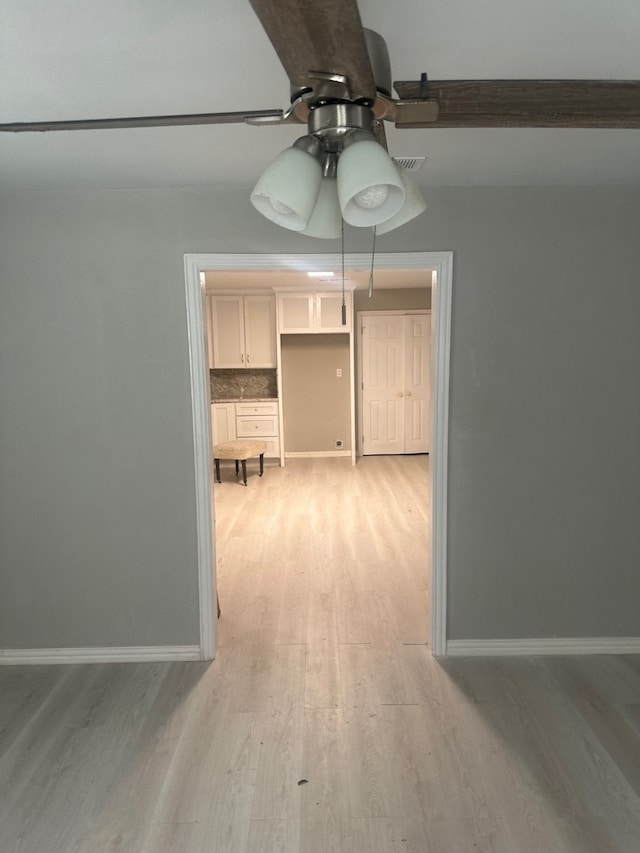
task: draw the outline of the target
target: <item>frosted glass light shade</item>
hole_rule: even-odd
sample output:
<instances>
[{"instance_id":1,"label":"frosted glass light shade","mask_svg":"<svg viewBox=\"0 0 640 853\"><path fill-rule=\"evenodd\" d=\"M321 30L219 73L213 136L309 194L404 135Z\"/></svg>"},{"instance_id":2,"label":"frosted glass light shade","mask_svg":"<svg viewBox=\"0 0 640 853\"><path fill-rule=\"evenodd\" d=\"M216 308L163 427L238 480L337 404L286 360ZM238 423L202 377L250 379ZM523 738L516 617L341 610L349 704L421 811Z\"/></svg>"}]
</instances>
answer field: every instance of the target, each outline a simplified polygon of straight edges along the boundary
<instances>
[{"instance_id":1,"label":"frosted glass light shade","mask_svg":"<svg viewBox=\"0 0 640 853\"><path fill-rule=\"evenodd\" d=\"M386 233L408 222L423 212L427 206L420 191L410 179L403 168L396 164L400 176L405 190L405 203L399 212L383 223L377 226L376 231L378 235Z\"/></svg>"},{"instance_id":2,"label":"frosted glass light shade","mask_svg":"<svg viewBox=\"0 0 640 853\"><path fill-rule=\"evenodd\" d=\"M334 239L341 237L342 227L342 216L339 203L336 178L323 177L316 203L307 227L301 233L307 236L319 238Z\"/></svg>"},{"instance_id":3,"label":"frosted glass light shade","mask_svg":"<svg viewBox=\"0 0 640 853\"><path fill-rule=\"evenodd\" d=\"M322 178L322 169L319 161L312 155L298 148L292 147L281 152L260 178L250 196L253 205L264 216L279 225L294 231L303 231L309 223L319 191Z\"/></svg>"},{"instance_id":4,"label":"frosted glass light shade","mask_svg":"<svg viewBox=\"0 0 640 853\"><path fill-rule=\"evenodd\" d=\"M405 189L395 164L381 145L372 139L365 139L350 144L342 151L338 164L337 183L340 206L344 220L353 226L362 227L378 225L394 216L403 206L405 199Z\"/></svg>"}]
</instances>

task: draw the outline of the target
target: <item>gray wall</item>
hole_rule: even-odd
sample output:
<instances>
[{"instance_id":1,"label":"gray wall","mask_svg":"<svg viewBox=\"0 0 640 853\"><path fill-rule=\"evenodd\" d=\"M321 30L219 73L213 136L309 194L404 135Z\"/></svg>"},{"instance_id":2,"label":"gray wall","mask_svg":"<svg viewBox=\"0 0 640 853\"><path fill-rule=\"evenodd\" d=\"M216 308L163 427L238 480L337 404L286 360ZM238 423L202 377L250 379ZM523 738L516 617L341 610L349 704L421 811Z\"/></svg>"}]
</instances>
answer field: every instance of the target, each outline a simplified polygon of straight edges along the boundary
<instances>
[{"instance_id":1,"label":"gray wall","mask_svg":"<svg viewBox=\"0 0 640 853\"><path fill-rule=\"evenodd\" d=\"M336 451L336 440L342 440L342 451L351 450L351 381L349 336L344 334L287 334L281 335L281 358L284 432L284 453L325 452ZM338 378L335 373L338 368L342 370L342 377Z\"/></svg>"},{"instance_id":2,"label":"gray wall","mask_svg":"<svg viewBox=\"0 0 640 853\"><path fill-rule=\"evenodd\" d=\"M183 271L184 252L337 252L340 245L309 240L263 221L247 201L247 191L148 191L24 193L0 196L0 648L195 643L198 638L193 466ZM449 634L450 638L639 635L640 564L640 396L637 392L640 361L639 190L439 188L429 191L429 209L420 219L378 240L378 251L454 250L449 511ZM371 235L349 228L346 251L368 252Z\"/></svg>"},{"instance_id":3,"label":"gray wall","mask_svg":"<svg viewBox=\"0 0 640 853\"><path fill-rule=\"evenodd\" d=\"M456 638L640 636L640 524L640 393L640 285L640 195L639 191L527 190L448 192L438 203L438 217L430 236L455 250L451 394L449 637Z\"/></svg>"}]
</instances>

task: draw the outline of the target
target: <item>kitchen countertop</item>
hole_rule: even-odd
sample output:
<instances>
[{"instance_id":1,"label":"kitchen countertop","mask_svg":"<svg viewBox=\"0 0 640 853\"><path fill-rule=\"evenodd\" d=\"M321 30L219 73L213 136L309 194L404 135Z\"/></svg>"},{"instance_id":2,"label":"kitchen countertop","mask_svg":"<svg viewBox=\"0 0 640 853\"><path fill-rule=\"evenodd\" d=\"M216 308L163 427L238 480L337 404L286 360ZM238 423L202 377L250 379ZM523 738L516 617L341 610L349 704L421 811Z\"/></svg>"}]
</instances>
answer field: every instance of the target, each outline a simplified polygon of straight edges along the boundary
<instances>
[{"instance_id":1,"label":"kitchen countertop","mask_svg":"<svg viewBox=\"0 0 640 853\"><path fill-rule=\"evenodd\" d=\"M211 400L212 404L217 403L240 402L278 402L278 397L237 397L235 398L215 398Z\"/></svg>"}]
</instances>

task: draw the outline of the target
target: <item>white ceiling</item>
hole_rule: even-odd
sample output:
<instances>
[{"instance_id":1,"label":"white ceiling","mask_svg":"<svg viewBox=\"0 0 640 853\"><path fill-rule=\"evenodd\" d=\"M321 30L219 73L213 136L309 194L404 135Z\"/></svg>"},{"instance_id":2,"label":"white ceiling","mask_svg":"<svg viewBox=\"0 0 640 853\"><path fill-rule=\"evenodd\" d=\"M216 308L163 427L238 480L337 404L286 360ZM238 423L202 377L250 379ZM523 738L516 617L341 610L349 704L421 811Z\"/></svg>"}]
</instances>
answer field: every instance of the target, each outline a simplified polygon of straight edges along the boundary
<instances>
[{"instance_id":1,"label":"white ceiling","mask_svg":"<svg viewBox=\"0 0 640 853\"><path fill-rule=\"evenodd\" d=\"M0 122L279 108L286 107L290 87L277 58L247 0L2 0L0 7ZM364 25L383 34L390 52L393 79L417 79L424 70L433 79L540 78L640 79L640 2L634 0L370 0L358 0ZM38 134L0 134L0 189L250 186L279 151L304 132L304 128L220 125L206 127L112 130ZM427 156L425 167L411 175L419 185L640 185L640 130L560 130L538 129L398 130L387 124L390 153L395 156Z\"/></svg>"}]
</instances>

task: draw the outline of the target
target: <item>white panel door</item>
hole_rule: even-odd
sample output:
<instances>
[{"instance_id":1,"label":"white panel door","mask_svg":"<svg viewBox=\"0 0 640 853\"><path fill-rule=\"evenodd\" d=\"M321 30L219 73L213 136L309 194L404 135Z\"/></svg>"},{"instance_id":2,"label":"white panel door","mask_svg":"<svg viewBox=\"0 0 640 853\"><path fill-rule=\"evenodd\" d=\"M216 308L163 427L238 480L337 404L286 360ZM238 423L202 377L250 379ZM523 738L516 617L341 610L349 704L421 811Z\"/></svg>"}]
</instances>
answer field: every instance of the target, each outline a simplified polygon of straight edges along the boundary
<instances>
[{"instance_id":1,"label":"white panel door","mask_svg":"<svg viewBox=\"0 0 640 853\"><path fill-rule=\"evenodd\" d=\"M362 388L362 455L418 453L430 452L431 434L430 374L431 370L431 315L425 312L413 314L390 313L365 315L361 318L362 352L361 372Z\"/></svg>"},{"instance_id":2,"label":"white panel door","mask_svg":"<svg viewBox=\"0 0 640 853\"><path fill-rule=\"evenodd\" d=\"M362 451L364 455L403 453L405 441L404 430L404 315L382 315L378 317L370 315L362 318L362 345L363 421L362 428L363 442Z\"/></svg>"},{"instance_id":3,"label":"white panel door","mask_svg":"<svg viewBox=\"0 0 640 853\"><path fill-rule=\"evenodd\" d=\"M431 314L423 315L406 315L405 320L405 380L404 453L421 453L430 452L431 437L430 396L431 350Z\"/></svg>"}]
</instances>

